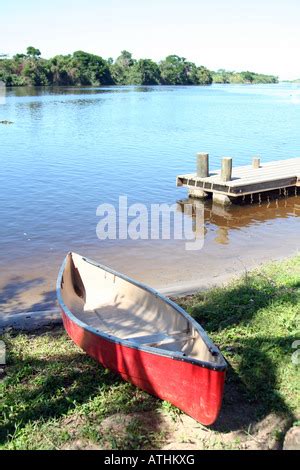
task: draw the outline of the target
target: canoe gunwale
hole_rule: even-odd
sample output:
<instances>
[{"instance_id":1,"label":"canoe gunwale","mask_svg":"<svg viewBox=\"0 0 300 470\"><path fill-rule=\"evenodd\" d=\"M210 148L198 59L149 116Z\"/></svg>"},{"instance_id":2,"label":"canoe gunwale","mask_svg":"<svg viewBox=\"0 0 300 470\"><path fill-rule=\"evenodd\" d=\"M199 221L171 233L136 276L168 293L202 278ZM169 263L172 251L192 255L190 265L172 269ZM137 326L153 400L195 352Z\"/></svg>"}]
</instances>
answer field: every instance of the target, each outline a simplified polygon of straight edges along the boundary
<instances>
[{"instance_id":1,"label":"canoe gunwale","mask_svg":"<svg viewBox=\"0 0 300 470\"><path fill-rule=\"evenodd\" d=\"M216 371L222 372L227 370L227 364L219 349L213 343L207 335L204 329L183 309L175 303L152 288L121 273L115 271L108 267L95 262L85 257L82 257L83 260L112 274L119 277L128 282L140 288L145 290L171 306L180 314L184 316L188 320L199 334L210 352L214 357L219 356L220 360L219 364L203 361L186 356L182 353L165 350L151 346L140 345L129 340L123 339L106 333L93 327L82 321L72 313L63 300L61 290L61 286L63 275L68 258L73 252L69 252L63 262L58 275L56 289L58 302L64 314L68 316L72 322L76 323L80 327L89 332L108 341L122 346L152 354L169 358L175 360L185 362Z\"/></svg>"}]
</instances>

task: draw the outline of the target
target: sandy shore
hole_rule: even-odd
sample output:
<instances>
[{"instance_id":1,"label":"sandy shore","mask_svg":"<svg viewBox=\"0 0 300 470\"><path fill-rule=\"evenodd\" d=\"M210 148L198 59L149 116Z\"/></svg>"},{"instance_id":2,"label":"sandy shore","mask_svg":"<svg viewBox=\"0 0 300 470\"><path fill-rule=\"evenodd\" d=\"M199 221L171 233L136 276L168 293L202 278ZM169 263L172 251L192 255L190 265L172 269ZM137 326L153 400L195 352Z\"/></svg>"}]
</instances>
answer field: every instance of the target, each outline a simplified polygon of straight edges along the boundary
<instances>
[{"instance_id":1,"label":"sandy shore","mask_svg":"<svg viewBox=\"0 0 300 470\"><path fill-rule=\"evenodd\" d=\"M11 282L6 284L6 295L1 297L0 300L2 307L0 317L0 330L12 326L16 329L25 329L29 330L45 326L49 324L57 324L61 322L60 311L56 299L56 293L53 287L53 280L51 276L42 282L37 282L36 277L32 276L18 278ZM167 296L174 297L178 297L209 289L215 287L220 287L224 286L233 280L268 262L281 260L287 257L282 255L270 258L253 260L246 265L238 258L231 266L223 266L223 270L217 275L212 273L192 278L184 282L182 281L166 286L154 286L158 291ZM296 251L289 256L293 256L298 252Z\"/></svg>"}]
</instances>

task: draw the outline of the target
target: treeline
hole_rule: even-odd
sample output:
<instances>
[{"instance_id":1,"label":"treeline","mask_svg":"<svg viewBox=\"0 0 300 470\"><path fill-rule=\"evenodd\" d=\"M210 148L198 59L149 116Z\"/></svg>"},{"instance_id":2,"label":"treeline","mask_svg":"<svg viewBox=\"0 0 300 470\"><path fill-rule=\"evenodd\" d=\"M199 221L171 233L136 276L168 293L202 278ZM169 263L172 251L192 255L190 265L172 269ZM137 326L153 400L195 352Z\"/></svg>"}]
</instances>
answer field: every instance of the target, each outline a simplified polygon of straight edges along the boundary
<instances>
[{"instance_id":1,"label":"treeline","mask_svg":"<svg viewBox=\"0 0 300 470\"><path fill-rule=\"evenodd\" d=\"M260 74L252 72L247 71L243 72L231 72L221 69L216 72L212 72L213 81L214 83L227 84L271 84L278 83L278 77L271 75Z\"/></svg>"},{"instance_id":2,"label":"treeline","mask_svg":"<svg viewBox=\"0 0 300 470\"><path fill-rule=\"evenodd\" d=\"M58 86L90 86L113 85L209 85L213 83L278 83L278 78L274 76L263 75L250 72L243 72L239 73L222 70L213 72L202 66L198 66L177 55L171 55L157 64L150 59L143 59L135 60L130 52L124 50L115 61L110 58L106 60L99 56L81 51L68 55L58 55L50 59L42 59L40 50L33 47L28 47L26 54L16 54L12 59L0 55L0 80L4 81L7 86L47 86L51 85Z\"/></svg>"}]
</instances>

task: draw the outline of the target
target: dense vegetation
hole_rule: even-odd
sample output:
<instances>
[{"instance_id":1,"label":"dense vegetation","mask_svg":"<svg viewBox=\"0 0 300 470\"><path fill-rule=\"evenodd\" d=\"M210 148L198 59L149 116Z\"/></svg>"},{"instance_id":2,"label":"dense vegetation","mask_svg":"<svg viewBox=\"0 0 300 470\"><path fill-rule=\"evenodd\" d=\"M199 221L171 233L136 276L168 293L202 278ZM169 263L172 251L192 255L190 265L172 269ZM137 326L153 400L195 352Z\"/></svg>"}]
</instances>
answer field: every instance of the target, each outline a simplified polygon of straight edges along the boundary
<instances>
[{"instance_id":1,"label":"dense vegetation","mask_svg":"<svg viewBox=\"0 0 300 470\"><path fill-rule=\"evenodd\" d=\"M106 60L99 56L80 51L67 55L58 55L50 59L42 59L40 50L33 47L28 47L26 54L16 54L12 59L0 54L0 80L4 81L7 86L40 86L57 85L62 86L69 85L73 86L128 85L209 85L213 83L278 83L278 78L274 76L262 75L247 71L239 73L222 70L213 73L203 66L198 66L177 55L170 55L160 62L156 63L150 59L143 59L135 60L130 52L124 50L115 61L110 58Z\"/></svg>"},{"instance_id":2,"label":"dense vegetation","mask_svg":"<svg viewBox=\"0 0 300 470\"><path fill-rule=\"evenodd\" d=\"M212 72L213 81L214 83L235 84L241 83L258 84L267 84L278 83L278 77L271 75L259 74L252 72L247 71L245 72L232 72L221 69L216 72Z\"/></svg>"}]
</instances>

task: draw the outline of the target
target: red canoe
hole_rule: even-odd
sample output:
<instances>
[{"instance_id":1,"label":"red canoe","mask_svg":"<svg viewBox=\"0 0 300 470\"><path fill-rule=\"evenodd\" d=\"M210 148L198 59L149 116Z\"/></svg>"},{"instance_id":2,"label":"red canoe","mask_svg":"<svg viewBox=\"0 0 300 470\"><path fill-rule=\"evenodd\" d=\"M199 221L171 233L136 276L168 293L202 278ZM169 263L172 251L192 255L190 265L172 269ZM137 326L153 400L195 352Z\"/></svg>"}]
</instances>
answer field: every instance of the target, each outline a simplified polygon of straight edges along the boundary
<instances>
[{"instance_id":1,"label":"red canoe","mask_svg":"<svg viewBox=\"0 0 300 470\"><path fill-rule=\"evenodd\" d=\"M173 404L198 421L206 425L212 424L218 416L221 406L227 364L217 347L213 344L199 324L177 305L150 288L125 276L74 253L69 253L63 263L57 282L57 294L66 331L76 344L107 368L119 373L126 380L146 391Z\"/></svg>"}]
</instances>

